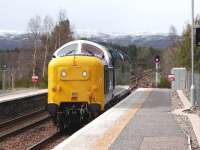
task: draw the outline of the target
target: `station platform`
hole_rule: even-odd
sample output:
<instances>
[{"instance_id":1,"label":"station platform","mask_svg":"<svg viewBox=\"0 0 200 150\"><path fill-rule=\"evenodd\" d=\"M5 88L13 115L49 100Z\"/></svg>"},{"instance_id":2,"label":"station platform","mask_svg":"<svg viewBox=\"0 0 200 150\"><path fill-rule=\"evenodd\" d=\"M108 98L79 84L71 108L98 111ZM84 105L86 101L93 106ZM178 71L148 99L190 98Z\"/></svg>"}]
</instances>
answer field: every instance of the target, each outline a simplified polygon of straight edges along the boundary
<instances>
[{"instance_id":1,"label":"station platform","mask_svg":"<svg viewBox=\"0 0 200 150\"><path fill-rule=\"evenodd\" d=\"M7 92L3 93L3 91L0 95L0 103L11 101L20 99L24 98L38 95L47 93L47 89L22 89L24 90L19 90Z\"/></svg>"},{"instance_id":2,"label":"station platform","mask_svg":"<svg viewBox=\"0 0 200 150\"><path fill-rule=\"evenodd\" d=\"M104 150L108 149L113 150L185 150L189 149L188 142L188 137L185 135L176 122L171 112L170 89L146 89L140 88L133 92L127 97L122 101L113 107L84 127L78 131L61 143L54 148L54 150L62 150L66 149L71 150L94 150Z\"/></svg>"},{"instance_id":3,"label":"station platform","mask_svg":"<svg viewBox=\"0 0 200 150\"><path fill-rule=\"evenodd\" d=\"M131 88L127 85L117 85L115 88L114 93L115 97L116 95L120 95L122 93L126 90L130 89Z\"/></svg>"},{"instance_id":4,"label":"station platform","mask_svg":"<svg viewBox=\"0 0 200 150\"><path fill-rule=\"evenodd\" d=\"M49 91L46 89L25 89L21 90L18 90L6 92L3 93L1 90L0 95L0 103L4 102L11 101L19 99L33 96L47 93ZM129 89L129 86L125 85L117 85L115 89L113 93L114 93L115 96L119 95L124 92L124 91Z\"/></svg>"}]
</instances>

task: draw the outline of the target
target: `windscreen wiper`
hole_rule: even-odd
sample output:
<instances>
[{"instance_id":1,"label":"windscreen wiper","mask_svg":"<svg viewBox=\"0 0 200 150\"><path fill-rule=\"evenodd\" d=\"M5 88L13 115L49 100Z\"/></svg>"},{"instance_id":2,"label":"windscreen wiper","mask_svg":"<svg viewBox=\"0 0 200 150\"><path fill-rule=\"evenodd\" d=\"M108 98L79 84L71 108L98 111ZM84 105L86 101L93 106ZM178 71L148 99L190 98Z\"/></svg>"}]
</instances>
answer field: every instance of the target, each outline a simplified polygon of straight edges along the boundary
<instances>
[{"instance_id":1,"label":"windscreen wiper","mask_svg":"<svg viewBox=\"0 0 200 150\"><path fill-rule=\"evenodd\" d=\"M95 54L93 52L86 50L84 50L93 56L95 56Z\"/></svg>"},{"instance_id":2,"label":"windscreen wiper","mask_svg":"<svg viewBox=\"0 0 200 150\"><path fill-rule=\"evenodd\" d=\"M66 56L70 54L74 51L76 50L72 50L63 55L61 56Z\"/></svg>"}]
</instances>

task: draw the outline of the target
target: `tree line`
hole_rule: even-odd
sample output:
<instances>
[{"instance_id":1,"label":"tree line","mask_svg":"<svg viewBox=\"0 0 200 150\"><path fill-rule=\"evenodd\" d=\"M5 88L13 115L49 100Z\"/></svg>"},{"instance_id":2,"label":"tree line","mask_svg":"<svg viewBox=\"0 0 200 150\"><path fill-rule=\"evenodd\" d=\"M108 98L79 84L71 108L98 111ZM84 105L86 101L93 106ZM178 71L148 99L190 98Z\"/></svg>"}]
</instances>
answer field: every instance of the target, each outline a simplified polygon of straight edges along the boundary
<instances>
[{"instance_id":1,"label":"tree line","mask_svg":"<svg viewBox=\"0 0 200 150\"><path fill-rule=\"evenodd\" d=\"M169 48L164 51L162 57L164 61L162 65L163 65L164 70L163 70L165 74L169 74L171 69L174 67L185 67L188 69L186 70L191 70L191 24L187 23L184 27L183 31L181 36L178 35L177 32L176 28L173 26L170 27L169 34L170 37L173 42L173 43ZM196 47L196 45L194 45L194 64L195 70L196 72L200 72L200 47ZM200 17L198 14L195 19L195 25L198 26L200 25Z\"/></svg>"},{"instance_id":2,"label":"tree line","mask_svg":"<svg viewBox=\"0 0 200 150\"><path fill-rule=\"evenodd\" d=\"M32 75L37 75L43 80L47 80L47 66L53 52L61 46L66 43L74 39L70 21L67 17L65 10L60 10L56 21L54 21L52 17L47 15L43 18L37 15L31 18L28 23L28 37L30 45L30 48L24 48L16 49L12 51L0 51L0 64L7 63L9 68L7 72L8 75L7 78L10 82L11 78L17 79L19 83L24 83L28 80L31 85L31 79L30 79ZM106 43L101 43L106 46L122 50L127 53L130 59L131 64L134 71L139 73L141 69L142 70L149 69L149 68L154 69L155 65L154 59L155 55L161 55L161 65L162 73L165 75L169 74L173 67L186 67L189 71L191 67L191 26L189 23L185 25L182 35L178 35L175 27L171 26L169 30L169 36L172 42L172 44L166 50L157 49L150 47L138 47L135 45L121 46L121 45ZM195 70L200 72L200 48L195 46ZM195 24L200 26L200 16L198 15L195 19ZM1 73L0 76L1 79Z\"/></svg>"},{"instance_id":3,"label":"tree line","mask_svg":"<svg viewBox=\"0 0 200 150\"><path fill-rule=\"evenodd\" d=\"M30 19L28 23L28 27L29 37L31 40L33 44L33 51L32 74L35 75L39 75L39 73L37 70L38 67L42 67L42 77L45 78L47 65L48 57L49 56L58 48L62 45L72 40L73 38L73 33L70 24L70 22L66 15L66 11L65 10L61 10L58 14L58 19L56 23L54 23L53 18L48 15L45 16L43 20L42 20L40 16L37 15ZM43 52L43 56L42 61L43 59L42 65L40 59L39 61L40 53L42 50Z\"/></svg>"},{"instance_id":4,"label":"tree line","mask_svg":"<svg viewBox=\"0 0 200 150\"><path fill-rule=\"evenodd\" d=\"M14 80L18 86L31 86L31 75L38 75L41 82L47 82L47 67L50 60L53 52L61 46L69 41L73 40L73 34L71 26L70 21L67 17L65 10L59 10L56 22L51 16L47 15L43 18L38 15L33 16L28 22L27 27L27 31L26 38L28 39L26 44L29 45L29 48L16 48L13 50L6 50L0 51L0 64L7 64L8 67L6 71L6 78L8 86L11 85L11 80ZM2 73L0 73L0 78L2 78ZM0 88L1 86L1 79L0 81Z\"/></svg>"},{"instance_id":5,"label":"tree line","mask_svg":"<svg viewBox=\"0 0 200 150\"><path fill-rule=\"evenodd\" d=\"M126 53L129 58L130 63L132 67L134 73L139 74L142 70L151 69L153 70L155 68L155 64L154 57L157 55L161 55L163 50L151 47L140 47L133 44L126 46L119 45L115 44L107 43L101 43L104 45L108 47L113 47L111 48L121 50Z\"/></svg>"}]
</instances>

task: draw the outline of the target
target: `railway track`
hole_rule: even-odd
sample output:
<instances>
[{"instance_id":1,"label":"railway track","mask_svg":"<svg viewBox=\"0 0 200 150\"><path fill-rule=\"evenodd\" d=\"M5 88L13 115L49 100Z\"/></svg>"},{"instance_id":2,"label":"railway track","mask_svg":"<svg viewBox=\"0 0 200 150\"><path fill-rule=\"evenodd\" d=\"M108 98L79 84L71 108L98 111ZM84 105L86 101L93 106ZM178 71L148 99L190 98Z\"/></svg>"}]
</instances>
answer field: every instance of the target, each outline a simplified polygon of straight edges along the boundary
<instances>
[{"instance_id":1,"label":"railway track","mask_svg":"<svg viewBox=\"0 0 200 150\"><path fill-rule=\"evenodd\" d=\"M65 135L60 132L57 132L43 139L37 143L33 145L26 149L29 150L36 150L41 149L46 145L50 143L52 141L54 141L64 136Z\"/></svg>"},{"instance_id":2,"label":"railway track","mask_svg":"<svg viewBox=\"0 0 200 150\"><path fill-rule=\"evenodd\" d=\"M153 71L151 70L146 70L148 71L143 71L142 73L134 75L130 78L130 85L131 89L135 89L139 87L145 87L143 88L148 87L152 87L154 86L152 80L153 82Z\"/></svg>"},{"instance_id":3,"label":"railway track","mask_svg":"<svg viewBox=\"0 0 200 150\"><path fill-rule=\"evenodd\" d=\"M14 119L4 122L0 124L0 140L5 137L9 136L10 135L16 134L28 128L30 128L40 123L49 119L50 119L50 115L44 110L39 110L30 114L24 115Z\"/></svg>"}]
</instances>

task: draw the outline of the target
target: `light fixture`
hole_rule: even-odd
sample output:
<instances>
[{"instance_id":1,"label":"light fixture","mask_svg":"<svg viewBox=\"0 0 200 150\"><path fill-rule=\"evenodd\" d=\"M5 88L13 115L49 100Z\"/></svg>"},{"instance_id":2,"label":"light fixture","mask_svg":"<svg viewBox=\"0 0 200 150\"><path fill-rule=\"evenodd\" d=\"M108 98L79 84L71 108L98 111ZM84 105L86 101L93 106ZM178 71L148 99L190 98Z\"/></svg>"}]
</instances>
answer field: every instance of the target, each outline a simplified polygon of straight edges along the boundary
<instances>
[{"instance_id":1,"label":"light fixture","mask_svg":"<svg viewBox=\"0 0 200 150\"><path fill-rule=\"evenodd\" d=\"M62 72L61 70L61 77L66 77L67 76L67 72L63 70Z\"/></svg>"},{"instance_id":2,"label":"light fixture","mask_svg":"<svg viewBox=\"0 0 200 150\"><path fill-rule=\"evenodd\" d=\"M82 74L83 77L87 77L87 72L85 71L83 71Z\"/></svg>"}]
</instances>

